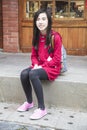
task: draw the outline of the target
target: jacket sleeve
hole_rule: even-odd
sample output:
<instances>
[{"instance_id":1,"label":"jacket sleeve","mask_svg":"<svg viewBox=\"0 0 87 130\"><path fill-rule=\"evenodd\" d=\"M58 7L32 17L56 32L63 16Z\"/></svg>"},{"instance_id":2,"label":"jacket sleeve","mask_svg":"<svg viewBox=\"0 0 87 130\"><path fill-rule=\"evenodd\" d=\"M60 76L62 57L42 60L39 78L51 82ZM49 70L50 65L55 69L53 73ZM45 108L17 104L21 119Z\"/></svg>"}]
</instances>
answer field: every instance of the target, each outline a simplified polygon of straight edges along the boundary
<instances>
[{"instance_id":1,"label":"jacket sleeve","mask_svg":"<svg viewBox=\"0 0 87 130\"><path fill-rule=\"evenodd\" d=\"M54 36L54 48L52 60L48 61L45 62L43 66L48 65L46 66L53 67L60 65L61 61L61 50L62 44L62 40L61 36L57 34L57 35Z\"/></svg>"},{"instance_id":2,"label":"jacket sleeve","mask_svg":"<svg viewBox=\"0 0 87 130\"><path fill-rule=\"evenodd\" d=\"M36 47L32 47L32 51L31 56L32 65L38 64L38 54L36 49L34 48Z\"/></svg>"}]
</instances>

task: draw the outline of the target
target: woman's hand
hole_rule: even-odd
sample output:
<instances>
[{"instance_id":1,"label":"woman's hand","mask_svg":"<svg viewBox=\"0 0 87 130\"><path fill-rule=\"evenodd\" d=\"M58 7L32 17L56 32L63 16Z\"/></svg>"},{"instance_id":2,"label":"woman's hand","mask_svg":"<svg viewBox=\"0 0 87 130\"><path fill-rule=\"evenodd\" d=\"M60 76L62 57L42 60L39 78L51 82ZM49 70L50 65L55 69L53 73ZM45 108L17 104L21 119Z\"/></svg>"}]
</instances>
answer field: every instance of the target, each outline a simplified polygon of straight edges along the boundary
<instances>
[{"instance_id":1,"label":"woman's hand","mask_svg":"<svg viewBox=\"0 0 87 130\"><path fill-rule=\"evenodd\" d=\"M38 66L36 63L33 68L34 69L38 69L42 68L42 66Z\"/></svg>"},{"instance_id":2,"label":"woman's hand","mask_svg":"<svg viewBox=\"0 0 87 130\"><path fill-rule=\"evenodd\" d=\"M47 61L49 61L53 59L49 56L47 59Z\"/></svg>"},{"instance_id":3,"label":"woman's hand","mask_svg":"<svg viewBox=\"0 0 87 130\"><path fill-rule=\"evenodd\" d=\"M33 68L33 69L37 69L38 65L36 63Z\"/></svg>"}]
</instances>

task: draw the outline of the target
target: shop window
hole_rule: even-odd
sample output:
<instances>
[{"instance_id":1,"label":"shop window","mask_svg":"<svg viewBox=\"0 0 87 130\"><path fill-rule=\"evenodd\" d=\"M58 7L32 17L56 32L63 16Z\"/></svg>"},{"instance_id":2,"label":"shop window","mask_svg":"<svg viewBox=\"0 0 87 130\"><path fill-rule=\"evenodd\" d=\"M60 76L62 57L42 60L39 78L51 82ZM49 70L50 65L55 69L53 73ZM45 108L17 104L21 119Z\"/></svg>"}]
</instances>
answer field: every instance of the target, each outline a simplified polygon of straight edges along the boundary
<instances>
[{"instance_id":1,"label":"shop window","mask_svg":"<svg viewBox=\"0 0 87 130\"><path fill-rule=\"evenodd\" d=\"M26 7L26 12L25 10L26 14L25 17L29 19L32 18L33 18L34 13L40 8L44 8L49 9L47 10L51 13L52 17L56 19L61 18L84 18L84 8L85 0L26 0L26 5L25 3Z\"/></svg>"},{"instance_id":2,"label":"shop window","mask_svg":"<svg viewBox=\"0 0 87 130\"><path fill-rule=\"evenodd\" d=\"M35 12L40 8L44 8L48 9L48 10L51 14L52 15L53 4L52 0L47 0L49 1L45 0L40 0L42 1L38 0L39 1L34 0L30 1L32 0L26 0L26 9L25 7L26 11L26 18L32 18Z\"/></svg>"},{"instance_id":3,"label":"shop window","mask_svg":"<svg viewBox=\"0 0 87 130\"><path fill-rule=\"evenodd\" d=\"M56 0L55 5L56 9L55 10L55 18L83 18L84 16L84 0Z\"/></svg>"},{"instance_id":4,"label":"shop window","mask_svg":"<svg viewBox=\"0 0 87 130\"><path fill-rule=\"evenodd\" d=\"M34 2L35 1L29 1L27 0L26 5L26 17L28 18L32 18L34 14L34 12L36 12L39 8L39 2L38 1Z\"/></svg>"}]
</instances>

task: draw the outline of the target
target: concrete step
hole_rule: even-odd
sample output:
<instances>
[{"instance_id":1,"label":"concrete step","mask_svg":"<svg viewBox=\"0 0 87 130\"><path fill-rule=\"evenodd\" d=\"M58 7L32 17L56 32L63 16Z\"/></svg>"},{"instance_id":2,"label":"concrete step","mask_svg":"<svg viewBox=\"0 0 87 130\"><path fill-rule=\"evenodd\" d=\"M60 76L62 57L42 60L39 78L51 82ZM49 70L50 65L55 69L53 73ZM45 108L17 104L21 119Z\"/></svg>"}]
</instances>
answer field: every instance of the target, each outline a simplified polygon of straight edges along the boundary
<instances>
[{"instance_id":1,"label":"concrete step","mask_svg":"<svg viewBox=\"0 0 87 130\"><path fill-rule=\"evenodd\" d=\"M87 75L86 77L87 69L87 56L67 56L68 71L64 74L58 77L55 81L51 82L47 81L42 81L44 92L45 101L46 105L50 107L52 106L66 108L72 108L73 110L78 109L82 111L87 111ZM23 92L20 80L20 73L23 69L28 67L30 64L30 54L16 53L4 53L0 52L0 102L5 102L20 103L24 102L26 100L25 97L24 92ZM36 99L35 94L34 97L34 101L36 104ZM34 92L32 93L34 94Z\"/></svg>"}]
</instances>

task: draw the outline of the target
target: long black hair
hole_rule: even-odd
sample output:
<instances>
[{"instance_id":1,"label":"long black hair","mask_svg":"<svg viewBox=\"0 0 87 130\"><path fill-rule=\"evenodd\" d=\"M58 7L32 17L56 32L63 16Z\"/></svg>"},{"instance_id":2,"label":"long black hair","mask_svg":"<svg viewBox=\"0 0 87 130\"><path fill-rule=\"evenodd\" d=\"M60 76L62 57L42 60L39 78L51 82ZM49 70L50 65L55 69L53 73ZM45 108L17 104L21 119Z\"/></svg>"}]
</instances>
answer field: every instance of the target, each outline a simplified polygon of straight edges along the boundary
<instances>
[{"instance_id":1,"label":"long black hair","mask_svg":"<svg viewBox=\"0 0 87 130\"><path fill-rule=\"evenodd\" d=\"M51 14L47 9L43 8L41 9L40 9L34 14L33 25L33 38L32 43L34 47L38 47L39 42L39 38L40 32L37 27L36 25L36 21L40 13L46 13L48 20L48 25L46 35L46 45L48 46L50 44L51 36L51 29L52 23Z\"/></svg>"}]
</instances>

